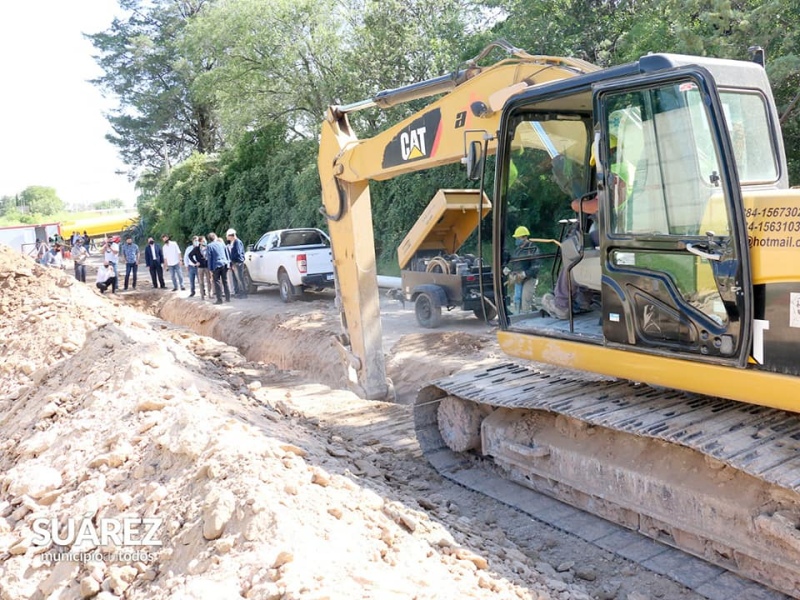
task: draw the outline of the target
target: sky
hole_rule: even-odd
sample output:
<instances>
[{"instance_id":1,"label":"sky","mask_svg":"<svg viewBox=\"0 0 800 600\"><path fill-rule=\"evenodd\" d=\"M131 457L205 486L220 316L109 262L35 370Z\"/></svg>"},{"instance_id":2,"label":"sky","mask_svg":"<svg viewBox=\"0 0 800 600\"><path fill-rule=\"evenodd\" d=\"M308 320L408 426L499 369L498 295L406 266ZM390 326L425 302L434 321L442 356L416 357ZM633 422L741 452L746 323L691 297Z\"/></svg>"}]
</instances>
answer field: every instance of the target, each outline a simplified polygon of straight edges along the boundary
<instances>
[{"instance_id":1,"label":"sky","mask_svg":"<svg viewBox=\"0 0 800 600\"><path fill-rule=\"evenodd\" d=\"M114 147L104 137L112 129L102 114L114 107L113 99L104 99L99 90L87 81L102 74L93 58L94 48L81 34L106 30L115 15L122 15L115 0L2 0L0 4L0 197L18 193L32 185L52 187L67 206L78 206L116 198L133 207L135 201L135 189L126 177L114 173L125 168Z\"/></svg>"}]
</instances>

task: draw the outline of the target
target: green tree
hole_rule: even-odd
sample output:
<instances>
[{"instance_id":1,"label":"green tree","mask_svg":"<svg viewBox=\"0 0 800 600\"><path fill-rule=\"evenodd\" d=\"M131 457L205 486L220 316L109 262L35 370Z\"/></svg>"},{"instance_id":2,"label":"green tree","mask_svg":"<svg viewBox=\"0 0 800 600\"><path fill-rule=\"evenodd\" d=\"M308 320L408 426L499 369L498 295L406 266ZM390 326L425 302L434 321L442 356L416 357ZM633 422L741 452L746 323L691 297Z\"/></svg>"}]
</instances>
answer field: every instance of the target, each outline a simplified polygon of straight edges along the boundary
<instances>
[{"instance_id":1,"label":"green tree","mask_svg":"<svg viewBox=\"0 0 800 600\"><path fill-rule=\"evenodd\" d=\"M478 24L475 3L462 0L371 0L364 3L363 8L353 10L350 16L351 40L344 57L345 70L339 80L350 85L341 92L348 92L351 87L358 95L344 100L351 101L369 97L379 91L421 81L457 70L464 59L471 58L473 53L464 54L465 48Z\"/></svg>"},{"instance_id":2,"label":"green tree","mask_svg":"<svg viewBox=\"0 0 800 600\"><path fill-rule=\"evenodd\" d=\"M507 17L495 26L491 34L506 38L516 45L534 54L568 56L583 59L599 66L607 66L615 63L618 46L637 19L639 14L649 12L642 3L634 0L498 0L487 4L504 10Z\"/></svg>"},{"instance_id":3,"label":"green tree","mask_svg":"<svg viewBox=\"0 0 800 600\"><path fill-rule=\"evenodd\" d=\"M331 80L341 69L341 49L344 45L337 23L338 3L332 0L229 0L210 7L192 20L183 39L183 53L194 61L208 56L215 66L201 74L194 87L197 96L217 105L226 134L238 137L274 121L285 123L289 137L310 137L315 135L321 116L332 99Z\"/></svg>"},{"instance_id":4,"label":"green tree","mask_svg":"<svg viewBox=\"0 0 800 600\"><path fill-rule=\"evenodd\" d=\"M370 97L381 89L395 87L454 70L458 65L474 6L466 0L358 0L348 3L337 0L229 0L212 6L192 20L183 39L186 56L209 57L215 66L199 77L194 88L200 96L215 102L227 135L240 136L275 121L285 123L287 139L316 137L323 114L332 103L351 102ZM372 111L366 123L366 129L383 119L382 113Z\"/></svg>"},{"instance_id":5,"label":"green tree","mask_svg":"<svg viewBox=\"0 0 800 600\"><path fill-rule=\"evenodd\" d=\"M157 235L166 233L182 245L194 234L199 234L212 225L206 221L202 204L198 200L202 195L209 178L218 171L217 159L196 152L181 164L174 168L161 184L156 204L156 219L152 224Z\"/></svg>"},{"instance_id":6,"label":"green tree","mask_svg":"<svg viewBox=\"0 0 800 600\"><path fill-rule=\"evenodd\" d=\"M497 0L477 4L469 0L146 0L119 0L130 16L91 38L105 73L96 83L120 99L119 107L110 117L118 147L132 170L140 170L138 207L144 221L156 234L166 230L179 238L233 226L250 243L268 229L326 224L317 211L320 203L316 162L318 126L329 105L369 99L378 92L454 71L492 40L501 37L533 53L579 57L601 66L619 65L651 52L674 52L746 59L748 45L759 44L767 50L767 68L781 115L792 182L798 182L800 165L800 0L668 0L646 3L629 0ZM396 247L437 189L465 185L463 170L455 165L372 184L376 241L382 264L396 264ZM374 108L350 114L353 131L361 138L370 137L429 101L419 100L385 110ZM559 216L549 207L539 207L520 217L531 226L551 223ZM487 14L496 20L489 25L481 21ZM534 177L522 168L519 177Z\"/></svg>"},{"instance_id":7,"label":"green tree","mask_svg":"<svg viewBox=\"0 0 800 600\"><path fill-rule=\"evenodd\" d=\"M27 207L27 211L32 214L37 214L47 216L55 214L64 210L64 203L58 196L54 188L41 186L30 186L21 192L19 196L19 208Z\"/></svg>"},{"instance_id":8,"label":"green tree","mask_svg":"<svg viewBox=\"0 0 800 600\"><path fill-rule=\"evenodd\" d=\"M5 216L12 212L16 211L17 203L17 199L15 196L7 195L0 198L0 216Z\"/></svg>"},{"instance_id":9,"label":"green tree","mask_svg":"<svg viewBox=\"0 0 800 600\"><path fill-rule=\"evenodd\" d=\"M106 137L117 147L124 162L136 173L145 168L157 169L183 160L193 152L211 153L217 149L221 140L212 105L206 100L199 100L192 90L193 83L200 74L212 68L214 64L201 57L194 57L190 60L180 52L180 41L187 23L209 3L204 0L118 0L128 15L126 19L115 19L107 31L86 35L97 51L96 59L104 74L91 82L104 92L118 98L118 106L106 115L114 132Z\"/></svg>"},{"instance_id":10,"label":"green tree","mask_svg":"<svg viewBox=\"0 0 800 600\"><path fill-rule=\"evenodd\" d=\"M121 208L125 205L123 203L120 199L116 198L114 199L105 200L94 203L91 205L92 209L97 210L103 210Z\"/></svg>"}]
</instances>

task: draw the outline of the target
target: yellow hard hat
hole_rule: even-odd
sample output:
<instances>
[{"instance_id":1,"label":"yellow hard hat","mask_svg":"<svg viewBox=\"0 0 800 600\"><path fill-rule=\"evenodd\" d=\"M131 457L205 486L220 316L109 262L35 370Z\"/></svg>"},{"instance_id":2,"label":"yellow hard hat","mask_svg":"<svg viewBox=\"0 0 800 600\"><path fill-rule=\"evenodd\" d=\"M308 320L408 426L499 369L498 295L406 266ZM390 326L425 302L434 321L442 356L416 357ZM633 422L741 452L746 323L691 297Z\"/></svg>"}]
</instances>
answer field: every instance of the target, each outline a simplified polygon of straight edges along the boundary
<instances>
[{"instance_id":1,"label":"yellow hard hat","mask_svg":"<svg viewBox=\"0 0 800 600\"><path fill-rule=\"evenodd\" d=\"M596 165L596 153L597 143L592 144L589 164L592 167ZM609 134L609 149L614 150L617 146L617 136L613 134Z\"/></svg>"},{"instance_id":2,"label":"yellow hard hat","mask_svg":"<svg viewBox=\"0 0 800 600\"><path fill-rule=\"evenodd\" d=\"M529 229L524 226L518 226L515 231L513 235L514 238L529 236L530 234Z\"/></svg>"}]
</instances>

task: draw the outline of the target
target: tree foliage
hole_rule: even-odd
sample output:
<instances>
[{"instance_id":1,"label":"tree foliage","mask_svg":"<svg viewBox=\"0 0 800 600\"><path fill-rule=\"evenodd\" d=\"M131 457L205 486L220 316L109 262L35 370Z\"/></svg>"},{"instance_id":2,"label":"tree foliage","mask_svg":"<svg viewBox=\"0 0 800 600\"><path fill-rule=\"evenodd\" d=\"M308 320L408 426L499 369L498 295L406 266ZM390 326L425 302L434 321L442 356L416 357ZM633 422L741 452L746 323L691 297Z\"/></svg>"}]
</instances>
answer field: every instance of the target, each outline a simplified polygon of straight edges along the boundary
<instances>
[{"instance_id":1,"label":"tree foliage","mask_svg":"<svg viewBox=\"0 0 800 600\"><path fill-rule=\"evenodd\" d=\"M214 5L197 16L187 28L182 47L188 56L207 57L215 66L199 76L194 88L198 93L216 106L225 131L234 142L245 132L277 120L285 123L287 139L316 137L321 119L331 104L368 98L378 90L418 81L456 68L466 35L467 17L473 13L472 4L464 0L357 0L348 5L337 0L228 0Z\"/></svg>"},{"instance_id":2,"label":"tree foliage","mask_svg":"<svg viewBox=\"0 0 800 600\"><path fill-rule=\"evenodd\" d=\"M212 231L219 232L233 226L244 241L253 242L267 230L280 227L323 226L323 220L317 209L320 204L320 187L315 160L317 149L315 141L301 140L285 142L283 125L273 125L247 135L237 147L220 159L196 153L157 182L158 194L153 198L140 199L139 211L155 234L168 233L175 239L186 241L193 235L204 235Z\"/></svg>"},{"instance_id":3,"label":"tree foliage","mask_svg":"<svg viewBox=\"0 0 800 600\"><path fill-rule=\"evenodd\" d=\"M96 59L104 74L92 81L105 93L118 98L118 106L106 116L114 132L106 137L118 148L123 160L135 174L146 168L159 169L166 163L181 161L193 152L210 153L216 151L221 143L213 106L199 97L192 87L198 76L214 66L206 57L182 53L179 48L187 22L198 15L206 4L205 0L119 0L120 5L128 14L127 19L115 19L108 30L86 36L97 50Z\"/></svg>"},{"instance_id":4,"label":"tree foliage","mask_svg":"<svg viewBox=\"0 0 800 600\"><path fill-rule=\"evenodd\" d=\"M45 216L53 215L64 210L64 203L58 196L55 189L51 187L39 186L29 186L19 194L17 208L31 214L35 214Z\"/></svg>"},{"instance_id":5,"label":"tree foliage","mask_svg":"<svg viewBox=\"0 0 800 600\"><path fill-rule=\"evenodd\" d=\"M490 3L503 9L508 17L495 27L494 33L510 40L517 46L525 49L534 54L576 57L604 67L614 63L620 42L631 27L637 14L644 8L642 3L635 0L514 0L498 0Z\"/></svg>"},{"instance_id":6,"label":"tree foliage","mask_svg":"<svg viewBox=\"0 0 800 600\"><path fill-rule=\"evenodd\" d=\"M7 195L0 198L0 217L4 217L16 211L17 203L17 198L11 195Z\"/></svg>"},{"instance_id":7,"label":"tree foliage","mask_svg":"<svg viewBox=\"0 0 800 600\"><path fill-rule=\"evenodd\" d=\"M201 74L194 87L199 97L218 107L218 114L227 133L237 140L244 133L275 121L284 122L289 137L309 138L315 135L319 121L332 96L331 84L341 64L340 58L343 42L331 14L336 12L337 3L330 0L230 0L213 6L196 17L187 29L182 45L187 56L209 57L215 67Z\"/></svg>"},{"instance_id":8,"label":"tree foliage","mask_svg":"<svg viewBox=\"0 0 800 600\"><path fill-rule=\"evenodd\" d=\"M318 126L329 105L368 99L380 91L452 72L499 36L532 53L578 57L602 66L622 64L654 51L746 59L748 46L762 45L782 122L792 184L800 181L800 0L524 0L146 0L119 0L129 18L115 21L107 31L91 35L104 74L94 82L120 101L110 116L114 142L133 171L142 171L138 181L140 214L154 233L168 232L184 240L193 234L235 227L245 241L252 242L269 228L326 224L319 213L320 191L316 163ZM377 247L384 267L395 262L395 249L437 188L465 186L463 171L455 165L371 185ZM367 138L425 104L423 100L385 110L371 109L351 114L352 129ZM544 231L560 216L554 208L532 204L527 223Z\"/></svg>"}]
</instances>

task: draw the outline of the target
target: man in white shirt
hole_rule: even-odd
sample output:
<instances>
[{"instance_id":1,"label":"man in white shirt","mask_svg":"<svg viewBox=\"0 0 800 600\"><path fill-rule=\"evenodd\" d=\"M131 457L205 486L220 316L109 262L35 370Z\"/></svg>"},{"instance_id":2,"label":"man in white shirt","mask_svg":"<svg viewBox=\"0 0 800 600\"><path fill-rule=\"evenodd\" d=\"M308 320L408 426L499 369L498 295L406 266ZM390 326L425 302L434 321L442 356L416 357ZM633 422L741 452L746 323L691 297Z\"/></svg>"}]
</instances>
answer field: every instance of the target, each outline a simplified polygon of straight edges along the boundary
<instances>
[{"instance_id":1,"label":"man in white shirt","mask_svg":"<svg viewBox=\"0 0 800 600\"><path fill-rule=\"evenodd\" d=\"M105 261L104 265L98 268L96 280L96 286L103 294L110 286L112 289L112 293L117 294L116 287L117 279L113 266L106 262Z\"/></svg>"},{"instance_id":2,"label":"man in white shirt","mask_svg":"<svg viewBox=\"0 0 800 600\"><path fill-rule=\"evenodd\" d=\"M119 251L119 236L115 236L112 238L106 238L103 245L104 257L104 263L108 263L114 268L115 278L117 275L117 267Z\"/></svg>"},{"instance_id":3,"label":"man in white shirt","mask_svg":"<svg viewBox=\"0 0 800 600\"><path fill-rule=\"evenodd\" d=\"M165 234L162 237L163 244L162 249L164 260L164 265L170 272L173 284L173 291L177 291L179 285L181 290L185 290L182 268L182 258L179 246L176 242L170 240L169 235Z\"/></svg>"}]
</instances>

